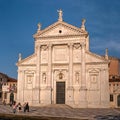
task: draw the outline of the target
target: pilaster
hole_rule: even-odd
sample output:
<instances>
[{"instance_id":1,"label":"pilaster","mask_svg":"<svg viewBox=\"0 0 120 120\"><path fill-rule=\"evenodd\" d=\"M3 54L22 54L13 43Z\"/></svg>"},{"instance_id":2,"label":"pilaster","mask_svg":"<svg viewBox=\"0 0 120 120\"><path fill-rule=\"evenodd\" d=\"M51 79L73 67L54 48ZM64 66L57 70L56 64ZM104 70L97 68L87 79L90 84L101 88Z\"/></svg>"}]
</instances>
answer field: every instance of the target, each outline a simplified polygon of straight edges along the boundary
<instances>
[{"instance_id":1,"label":"pilaster","mask_svg":"<svg viewBox=\"0 0 120 120\"><path fill-rule=\"evenodd\" d=\"M69 85L71 88L73 85L73 44L70 44L69 47L69 61L70 59L69 64L69 82L70 80Z\"/></svg>"},{"instance_id":2,"label":"pilaster","mask_svg":"<svg viewBox=\"0 0 120 120\"><path fill-rule=\"evenodd\" d=\"M85 52L85 43L82 43L81 46L82 47L81 52L81 63L82 61L81 66L81 81L80 94L80 104L79 102L80 108L86 108L87 106L87 94L86 81L86 68L85 61L86 63Z\"/></svg>"},{"instance_id":3,"label":"pilaster","mask_svg":"<svg viewBox=\"0 0 120 120\"><path fill-rule=\"evenodd\" d=\"M69 49L69 73L68 82L68 86L67 90L68 94L67 97L68 95L67 100L67 104L70 105L74 104L74 98L73 94L74 96L73 91L74 93L73 84L73 45L71 42L69 45L68 43Z\"/></svg>"},{"instance_id":4,"label":"pilaster","mask_svg":"<svg viewBox=\"0 0 120 120\"><path fill-rule=\"evenodd\" d=\"M48 98L47 103L50 104L52 103L52 44L49 44L48 47L48 73L47 82L47 86L46 90Z\"/></svg>"},{"instance_id":5,"label":"pilaster","mask_svg":"<svg viewBox=\"0 0 120 120\"><path fill-rule=\"evenodd\" d=\"M52 75L51 76L52 71L52 65L51 67L52 63L52 45L50 43L48 46L48 75L47 86L50 87L51 87L51 82L52 80L51 81Z\"/></svg>"},{"instance_id":6,"label":"pilaster","mask_svg":"<svg viewBox=\"0 0 120 120\"><path fill-rule=\"evenodd\" d=\"M37 104L40 103L40 60L41 46L39 45L37 46L36 47L36 58L37 56L36 65L36 77L35 84L35 88L33 88L33 104Z\"/></svg>"},{"instance_id":7,"label":"pilaster","mask_svg":"<svg viewBox=\"0 0 120 120\"><path fill-rule=\"evenodd\" d=\"M109 88L108 75L108 69L102 69L101 72L101 84L100 82L101 86L101 105L103 108L106 107L104 108L109 107Z\"/></svg>"}]
</instances>

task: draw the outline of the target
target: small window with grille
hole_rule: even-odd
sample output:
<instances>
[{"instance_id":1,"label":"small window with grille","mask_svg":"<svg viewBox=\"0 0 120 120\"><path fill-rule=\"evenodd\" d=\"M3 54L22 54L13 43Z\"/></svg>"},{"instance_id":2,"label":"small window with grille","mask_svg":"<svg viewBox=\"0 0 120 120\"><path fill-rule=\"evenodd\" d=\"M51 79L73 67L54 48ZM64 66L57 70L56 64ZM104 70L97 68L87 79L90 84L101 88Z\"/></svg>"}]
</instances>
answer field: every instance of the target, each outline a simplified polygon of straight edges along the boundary
<instances>
[{"instance_id":1,"label":"small window with grille","mask_svg":"<svg viewBox=\"0 0 120 120\"><path fill-rule=\"evenodd\" d=\"M113 94L110 94L110 100L112 103L113 99Z\"/></svg>"}]
</instances>

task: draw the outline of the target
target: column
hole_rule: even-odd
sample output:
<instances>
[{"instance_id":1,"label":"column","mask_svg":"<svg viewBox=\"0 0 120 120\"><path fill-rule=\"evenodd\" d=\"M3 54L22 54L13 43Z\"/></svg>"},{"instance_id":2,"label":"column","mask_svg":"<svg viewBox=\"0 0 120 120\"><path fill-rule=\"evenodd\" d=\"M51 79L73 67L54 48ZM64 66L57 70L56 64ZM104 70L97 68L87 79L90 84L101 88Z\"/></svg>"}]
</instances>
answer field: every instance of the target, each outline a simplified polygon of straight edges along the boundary
<instances>
[{"instance_id":1,"label":"column","mask_svg":"<svg viewBox=\"0 0 120 120\"><path fill-rule=\"evenodd\" d=\"M49 46L48 53L48 77L47 86L51 88L51 80L52 82L51 78L52 74L51 76L52 72L51 68L52 70L51 64L52 66L52 45L50 43L49 45L48 48Z\"/></svg>"},{"instance_id":2,"label":"column","mask_svg":"<svg viewBox=\"0 0 120 120\"><path fill-rule=\"evenodd\" d=\"M46 88L47 92L46 91L47 94L47 102L46 100L47 104L52 104L52 44L49 44L48 47L48 71L47 84L47 90Z\"/></svg>"},{"instance_id":3,"label":"column","mask_svg":"<svg viewBox=\"0 0 120 120\"><path fill-rule=\"evenodd\" d=\"M101 92L100 90L101 94L101 107L104 108L108 108L109 106L109 80L108 76L109 72L108 74L108 69L104 68L105 69L101 69L101 73L100 74L101 78L102 78L100 82L101 86Z\"/></svg>"},{"instance_id":4,"label":"column","mask_svg":"<svg viewBox=\"0 0 120 120\"><path fill-rule=\"evenodd\" d=\"M82 47L81 52L81 63L82 61L81 66L81 73L82 71L81 76L81 89L86 89L86 72L85 61L86 63L85 58L85 43L84 43L80 46Z\"/></svg>"},{"instance_id":5,"label":"column","mask_svg":"<svg viewBox=\"0 0 120 120\"><path fill-rule=\"evenodd\" d=\"M39 45L37 46L36 47L36 77L35 84L35 88L33 88L33 97L32 95L33 99L33 105L39 104L40 102L40 55L41 51L40 53L41 49L41 46Z\"/></svg>"},{"instance_id":6,"label":"column","mask_svg":"<svg viewBox=\"0 0 120 120\"><path fill-rule=\"evenodd\" d=\"M86 108L87 106L87 97L86 94L87 96L86 82L86 64L85 66L86 62L85 54L86 56L85 49L85 43L82 43L81 46L82 50L81 48L81 81L80 94L80 98L79 107L82 108Z\"/></svg>"},{"instance_id":7,"label":"column","mask_svg":"<svg viewBox=\"0 0 120 120\"><path fill-rule=\"evenodd\" d=\"M21 82L23 82L19 79L21 79L21 71L20 70L16 71L18 72L18 76L17 87L17 102L21 102L20 99L20 91L22 90L21 87Z\"/></svg>"},{"instance_id":8,"label":"column","mask_svg":"<svg viewBox=\"0 0 120 120\"><path fill-rule=\"evenodd\" d=\"M73 91L74 93L73 84L73 44L72 43L68 44L69 48L68 46L69 50L69 67L68 80L67 94L67 104L71 106L73 106L74 102L74 98L73 94L74 96Z\"/></svg>"},{"instance_id":9,"label":"column","mask_svg":"<svg viewBox=\"0 0 120 120\"><path fill-rule=\"evenodd\" d=\"M39 44L36 49L37 49L37 54L36 52L37 56L36 69L36 79L35 88L39 88L40 86L40 58L41 46Z\"/></svg>"},{"instance_id":10,"label":"column","mask_svg":"<svg viewBox=\"0 0 120 120\"><path fill-rule=\"evenodd\" d=\"M24 93L25 81L24 74L24 70L18 70L18 80L17 91L18 89L17 96L17 102L19 102L23 103L24 101Z\"/></svg>"},{"instance_id":11,"label":"column","mask_svg":"<svg viewBox=\"0 0 120 120\"><path fill-rule=\"evenodd\" d=\"M72 89L73 87L73 44L70 44L69 47L69 85Z\"/></svg>"}]
</instances>

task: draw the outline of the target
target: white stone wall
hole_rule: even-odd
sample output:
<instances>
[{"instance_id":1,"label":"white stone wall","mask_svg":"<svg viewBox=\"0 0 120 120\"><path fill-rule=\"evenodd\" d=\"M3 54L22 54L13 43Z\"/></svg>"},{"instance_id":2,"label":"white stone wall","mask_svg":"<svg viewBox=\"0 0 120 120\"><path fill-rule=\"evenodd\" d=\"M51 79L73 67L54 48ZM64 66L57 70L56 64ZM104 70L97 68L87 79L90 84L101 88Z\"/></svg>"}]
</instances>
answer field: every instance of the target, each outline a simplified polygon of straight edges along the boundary
<instances>
[{"instance_id":1,"label":"white stone wall","mask_svg":"<svg viewBox=\"0 0 120 120\"><path fill-rule=\"evenodd\" d=\"M97 108L95 107L101 108L105 107L105 108L109 107L109 99L108 76L108 61L102 57L98 55L94 54L89 51L89 37L87 32L63 22L57 22L44 30L38 32L34 35L35 41L35 53L31 56L18 62L18 87L17 100L23 103L28 101L32 106L38 105L36 106L51 104L56 104L56 82L65 82L65 104L69 105L73 107L84 108Z\"/></svg>"}]
</instances>

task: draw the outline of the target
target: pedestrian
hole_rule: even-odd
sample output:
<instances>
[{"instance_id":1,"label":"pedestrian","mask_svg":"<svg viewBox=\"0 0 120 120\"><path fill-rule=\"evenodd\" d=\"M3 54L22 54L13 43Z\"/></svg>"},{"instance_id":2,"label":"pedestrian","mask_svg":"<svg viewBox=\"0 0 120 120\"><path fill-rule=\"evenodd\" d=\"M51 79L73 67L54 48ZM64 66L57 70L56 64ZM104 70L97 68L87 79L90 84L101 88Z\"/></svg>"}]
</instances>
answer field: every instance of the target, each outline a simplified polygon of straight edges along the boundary
<instances>
[{"instance_id":1,"label":"pedestrian","mask_svg":"<svg viewBox=\"0 0 120 120\"><path fill-rule=\"evenodd\" d=\"M15 114L16 113L17 105L15 101L12 106L13 108L13 113Z\"/></svg>"},{"instance_id":2,"label":"pedestrian","mask_svg":"<svg viewBox=\"0 0 120 120\"><path fill-rule=\"evenodd\" d=\"M29 106L28 101L26 104L26 109L28 113L29 111Z\"/></svg>"},{"instance_id":3,"label":"pedestrian","mask_svg":"<svg viewBox=\"0 0 120 120\"><path fill-rule=\"evenodd\" d=\"M26 112L26 101L23 106L24 112Z\"/></svg>"},{"instance_id":4,"label":"pedestrian","mask_svg":"<svg viewBox=\"0 0 120 120\"><path fill-rule=\"evenodd\" d=\"M22 107L20 102L19 104L18 102L17 108L18 106L18 112L20 112Z\"/></svg>"},{"instance_id":5,"label":"pedestrian","mask_svg":"<svg viewBox=\"0 0 120 120\"><path fill-rule=\"evenodd\" d=\"M29 112L29 106L28 102L23 105L24 107L24 112L27 112L25 111Z\"/></svg>"}]
</instances>

